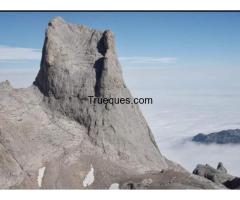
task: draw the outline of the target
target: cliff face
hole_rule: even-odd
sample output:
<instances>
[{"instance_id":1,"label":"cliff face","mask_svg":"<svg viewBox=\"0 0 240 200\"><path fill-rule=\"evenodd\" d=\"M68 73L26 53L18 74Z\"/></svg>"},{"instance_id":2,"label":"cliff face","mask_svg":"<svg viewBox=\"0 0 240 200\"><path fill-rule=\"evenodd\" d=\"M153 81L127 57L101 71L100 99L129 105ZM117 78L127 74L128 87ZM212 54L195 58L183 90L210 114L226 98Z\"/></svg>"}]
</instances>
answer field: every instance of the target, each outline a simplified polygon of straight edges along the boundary
<instances>
[{"instance_id":1,"label":"cliff face","mask_svg":"<svg viewBox=\"0 0 240 200\"><path fill-rule=\"evenodd\" d=\"M98 31L79 25L68 24L61 18L57 17L50 22L46 31L40 70L33 85L25 89L13 89L9 82L0 83L0 188L107 188L111 187L124 188L153 188L217 188L211 182L195 177L184 171L181 167L162 156L155 142L151 132L137 105L131 104L91 104L88 96L101 97L124 98L133 98L125 85L122 77L121 68L117 58L112 31ZM177 177L172 182L172 176Z\"/></svg>"},{"instance_id":2,"label":"cliff face","mask_svg":"<svg viewBox=\"0 0 240 200\"><path fill-rule=\"evenodd\" d=\"M121 68L116 55L114 39L112 32L108 31L101 32L82 26L68 24L60 18L56 18L49 23L46 35L41 64L41 68L34 84L37 86L44 95L44 101L53 112L58 111L68 117L78 122L87 129L87 134L92 143L102 148L103 152L116 160L125 160L136 169L141 170L158 170L165 169L167 165L166 161L161 155L157 147L151 132L137 105L130 104L119 105L121 104L91 104L89 96L97 97L118 98L133 98L125 85L122 76Z\"/></svg>"}]
</instances>

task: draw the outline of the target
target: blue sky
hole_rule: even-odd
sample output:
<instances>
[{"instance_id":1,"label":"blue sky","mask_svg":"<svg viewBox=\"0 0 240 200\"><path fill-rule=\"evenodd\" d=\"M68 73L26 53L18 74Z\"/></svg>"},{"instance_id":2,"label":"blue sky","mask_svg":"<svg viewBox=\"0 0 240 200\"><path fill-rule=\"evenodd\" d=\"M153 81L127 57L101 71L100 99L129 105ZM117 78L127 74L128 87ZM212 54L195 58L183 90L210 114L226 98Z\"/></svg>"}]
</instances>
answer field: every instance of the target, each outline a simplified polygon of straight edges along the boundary
<instances>
[{"instance_id":1,"label":"blue sky","mask_svg":"<svg viewBox=\"0 0 240 200\"><path fill-rule=\"evenodd\" d=\"M105 29L111 29L115 34L118 53L121 59L122 65L137 66L173 66L212 67L239 67L240 59L240 13L224 13L220 12L216 13L207 12L201 13L182 13L167 12L161 13L133 13L129 12L115 13L92 12L76 13L49 13L0 13L0 23L1 27L0 36L0 68L20 67L39 67L39 57L44 38L44 31L47 26L48 21L55 16L60 16L71 23L84 24L93 28L104 30Z\"/></svg>"}]
</instances>

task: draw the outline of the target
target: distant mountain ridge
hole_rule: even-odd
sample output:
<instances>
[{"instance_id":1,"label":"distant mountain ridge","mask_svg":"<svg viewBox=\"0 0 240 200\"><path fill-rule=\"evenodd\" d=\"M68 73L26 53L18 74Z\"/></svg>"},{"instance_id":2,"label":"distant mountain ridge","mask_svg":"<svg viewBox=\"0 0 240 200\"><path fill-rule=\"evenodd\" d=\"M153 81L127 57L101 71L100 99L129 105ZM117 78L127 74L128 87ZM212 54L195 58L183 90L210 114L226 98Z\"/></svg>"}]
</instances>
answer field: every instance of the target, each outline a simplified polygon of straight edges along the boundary
<instances>
[{"instance_id":1,"label":"distant mountain ridge","mask_svg":"<svg viewBox=\"0 0 240 200\"><path fill-rule=\"evenodd\" d=\"M216 143L217 144L240 144L240 129L232 129L228 130L224 130L219 132L216 132L208 134L204 134L200 133L193 137L192 140L194 142L196 142L206 144Z\"/></svg>"}]
</instances>

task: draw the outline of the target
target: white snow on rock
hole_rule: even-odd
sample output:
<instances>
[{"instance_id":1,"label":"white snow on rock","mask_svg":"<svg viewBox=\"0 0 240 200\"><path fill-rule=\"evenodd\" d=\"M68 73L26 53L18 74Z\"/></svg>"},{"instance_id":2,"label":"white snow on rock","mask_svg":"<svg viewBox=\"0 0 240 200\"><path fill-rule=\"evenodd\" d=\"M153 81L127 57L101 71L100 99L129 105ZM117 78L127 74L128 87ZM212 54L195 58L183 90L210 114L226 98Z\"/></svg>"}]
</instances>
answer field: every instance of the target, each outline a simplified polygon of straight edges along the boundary
<instances>
[{"instance_id":1,"label":"white snow on rock","mask_svg":"<svg viewBox=\"0 0 240 200\"><path fill-rule=\"evenodd\" d=\"M86 187L90 185L94 182L94 169L92 165L91 166L90 170L86 176L83 181L83 186Z\"/></svg>"},{"instance_id":2,"label":"white snow on rock","mask_svg":"<svg viewBox=\"0 0 240 200\"><path fill-rule=\"evenodd\" d=\"M42 181L46 167L41 167L43 168L39 168L38 173L38 179L37 177L38 186L41 187L42 185Z\"/></svg>"},{"instance_id":3,"label":"white snow on rock","mask_svg":"<svg viewBox=\"0 0 240 200\"><path fill-rule=\"evenodd\" d=\"M119 184L118 183L115 183L111 184L112 185L108 188L111 189L119 189Z\"/></svg>"}]
</instances>

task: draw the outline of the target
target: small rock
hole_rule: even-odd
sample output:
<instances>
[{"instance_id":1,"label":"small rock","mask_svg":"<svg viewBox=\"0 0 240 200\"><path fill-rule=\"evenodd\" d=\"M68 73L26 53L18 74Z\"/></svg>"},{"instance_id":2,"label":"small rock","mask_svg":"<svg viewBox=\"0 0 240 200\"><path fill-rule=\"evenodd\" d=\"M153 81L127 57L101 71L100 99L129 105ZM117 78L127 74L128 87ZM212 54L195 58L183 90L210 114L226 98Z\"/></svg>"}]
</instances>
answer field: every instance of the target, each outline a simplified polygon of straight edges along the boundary
<instances>
[{"instance_id":1,"label":"small rock","mask_svg":"<svg viewBox=\"0 0 240 200\"><path fill-rule=\"evenodd\" d=\"M224 167L222 162L219 162L217 167L217 171L218 170L224 173L227 173L227 171L225 167Z\"/></svg>"}]
</instances>

